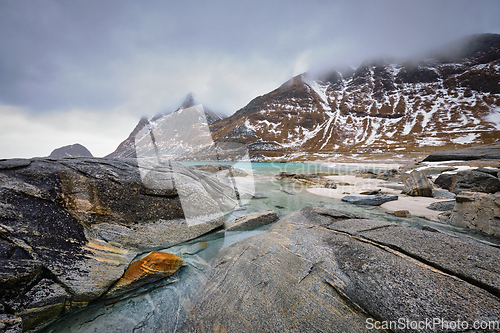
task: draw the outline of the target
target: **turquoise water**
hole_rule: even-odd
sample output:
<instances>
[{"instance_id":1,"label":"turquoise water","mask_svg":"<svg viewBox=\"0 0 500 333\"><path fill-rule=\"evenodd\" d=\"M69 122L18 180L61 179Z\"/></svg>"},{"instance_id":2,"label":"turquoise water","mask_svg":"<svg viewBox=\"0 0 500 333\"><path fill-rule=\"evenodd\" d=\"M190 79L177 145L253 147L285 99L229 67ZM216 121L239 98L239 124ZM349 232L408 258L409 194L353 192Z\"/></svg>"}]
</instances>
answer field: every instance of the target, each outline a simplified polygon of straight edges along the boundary
<instances>
[{"instance_id":1,"label":"turquoise water","mask_svg":"<svg viewBox=\"0 0 500 333\"><path fill-rule=\"evenodd\" d=\"M318 163L289 162L285 163L277 162L261 162L257 163L253 162L224 162L202 161L191 161L189 162L183 161L178 163L188 166L195 165L211 164L232 165L235 167L257 176L265 175L269 176L279 174L280 172L297 173L306 173L310 174L323 173L327 173L333 175L337 174L340 175L352 172L361 169L368 169L375 172L386 169L388 168L362 166L353 164L351 165L330 165Z\"/></svg>"},{"instance_id":2,"label":"turquoise water","mask_svg":"<svg viewBox=\"0 0 500 333\"><path fill-rule=\"evenodd\" d=\"M323 197L307 192L307 185L292 181L280 181L276 177L280 172L299 173L307 173L311 174L318 173L337 175L352 173L358 170L369 170L375 173L379 171L389 169L384 167L351 164L345 165L293 162L282 163L278 162L262 162L258 163L244 162L180 162L185 165L216 164L229 164L244 170L252 175L254 180L256 197L243 205L237 210L227 216L227 220L252 212L271 209L277 211L281 217L307 206L316 206L335 209L353 213L369 218L397 223L401 225L413 227L420 229L424 226L431 226L438 229L466 234L472 237L489 241L498 244L500 240L469 229L457 227L418 217L400 218L388 214L387 210L377 206L359 206L343 202L339 199Z\"/></svg>"}]
</instances>

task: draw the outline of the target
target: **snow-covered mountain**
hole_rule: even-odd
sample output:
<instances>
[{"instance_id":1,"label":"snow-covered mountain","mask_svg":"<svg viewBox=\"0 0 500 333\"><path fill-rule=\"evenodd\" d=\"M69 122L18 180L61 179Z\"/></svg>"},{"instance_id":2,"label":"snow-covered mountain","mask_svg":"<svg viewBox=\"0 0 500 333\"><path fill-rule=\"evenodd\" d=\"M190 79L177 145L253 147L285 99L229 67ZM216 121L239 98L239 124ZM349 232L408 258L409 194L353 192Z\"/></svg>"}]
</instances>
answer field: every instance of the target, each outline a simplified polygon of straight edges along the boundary
<instances>
[{"instance_id":1,"label":"snow-covered mountain","mask_svg":"<svg viewBox=\"0 0 500 333\"><path fill-rule=\"evenodd\" d=\"M426 61L400 63L381 61L366 63L351 71L333 71L321 78L312 78L305 73L293 78L274 91L256 98L230 117L215 123L212 127L215 141L237 141L247 145L251 152L260 153L266 156L278 156L295 152L319 153L396 151L401 150L417 151L431 147L460 147L494 142L500 139L500 35L486 34L471 37L454 46L455 52L442 53Z\"/></svg>"},{"instance_id":2,"label":"snow-covered mountain","mask_svg":"<svg viewBox=\"0 0 500 333\"><path fill-rule=\"evenodd\" d=\"M112 157L159 156L180 159L194 159L208 149L213 146L213 142L211 132L209 126L218 121L222 120L225 116L196 103L192 94L188 94L185 100L182 104L176 111L169 113L160 113L149 119L143 116L127 139L122 142L115 151L106 157Z\"/></svg>"},{"instance_id":3,"label":"snow-covered mountain","mask_svg":"<svg viewBox=\"0 0 500 333\"><path fill-rule=\"evenodd\" d=\"M436 53L425 60L401 62L382 60L364 63L354 70L333 70L319 77L313 77L306 73L292 78L277 89L255 99L229 117L225 118L195 103L191 94L178 110L169 114L160 114L150 119L143 118L125 141L109 156L120 157L154 154L185 159L210 159L218 145L238 143L260 160L274 157L293 159L312 154L327 156L337 153L365 153L411 151L423 151L458 148L495 142L500 139L500 34L482 34L469 37L447 46L447 51Z\"/></svg>"}]
</instances>

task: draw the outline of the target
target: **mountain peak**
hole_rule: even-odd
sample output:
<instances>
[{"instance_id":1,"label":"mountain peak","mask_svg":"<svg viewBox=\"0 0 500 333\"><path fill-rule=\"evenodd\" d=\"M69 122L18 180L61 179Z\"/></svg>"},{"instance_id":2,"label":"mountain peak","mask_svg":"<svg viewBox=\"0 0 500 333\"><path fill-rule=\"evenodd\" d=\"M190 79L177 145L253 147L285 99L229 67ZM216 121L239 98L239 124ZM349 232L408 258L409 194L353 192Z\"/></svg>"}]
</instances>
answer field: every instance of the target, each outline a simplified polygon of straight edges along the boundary
<instances>
[{"instance_id":1,"label":"mountain peak","mask_svg":"<svg viewBox=\"0 0 500 333\"><path fill-rule=\"evenodd\" d=\"M181 104L180 109L184 109L197 105L197 104L194 98L194 95L191 91L186 97L183 103Z\"/></svg>"}]
</instances>

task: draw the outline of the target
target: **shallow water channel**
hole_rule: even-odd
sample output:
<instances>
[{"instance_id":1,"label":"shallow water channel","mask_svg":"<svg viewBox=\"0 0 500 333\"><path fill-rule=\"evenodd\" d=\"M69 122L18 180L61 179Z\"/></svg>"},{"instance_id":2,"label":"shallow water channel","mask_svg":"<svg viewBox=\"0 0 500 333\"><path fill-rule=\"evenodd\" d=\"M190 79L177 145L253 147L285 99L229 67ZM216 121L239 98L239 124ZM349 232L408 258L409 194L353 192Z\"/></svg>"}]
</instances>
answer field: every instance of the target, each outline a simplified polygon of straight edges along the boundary
<instances>
[{"instance_id":1,"label":"shallow water channel","mask_svg":"<svg viewBox=\"0 0 500 333\"><path fill-rule=\"evenodd\" d=\"M65 317L45 329L45 332L175 332L181 329L191 303L203 289L210 273L210 260L215 257L220 250L240 240L265 232L268 225L255 230L227 232L223 230L218 230L184 244L161 250L178 255L184 259L183 267L173 275L159 282L141 288L119 298L97 300L87 307ZM280 172L299 173L346 174L365 167L355 165L334 167L310 163L238 163L228 163L249 173L253 179L255 192L254 198L242 202L239 208L226 216L227 221L248 213L270 209L277 211L281 217L307 206L318 206L352 212L369 218L394 222L403 225L418 228L426 225L443 230L465 233L475 237L480 237L467 231L416 217L408 218L400 218L387 214L387 211L379 207L357 206L334 199L315 195L306 191L307 185L295 182L277 180L276 175ZM182 162L186 165L205 164L207 162ZM375 172L384 169L380 167L373 167L368 169Z\"/></svg>"}]
</instances>

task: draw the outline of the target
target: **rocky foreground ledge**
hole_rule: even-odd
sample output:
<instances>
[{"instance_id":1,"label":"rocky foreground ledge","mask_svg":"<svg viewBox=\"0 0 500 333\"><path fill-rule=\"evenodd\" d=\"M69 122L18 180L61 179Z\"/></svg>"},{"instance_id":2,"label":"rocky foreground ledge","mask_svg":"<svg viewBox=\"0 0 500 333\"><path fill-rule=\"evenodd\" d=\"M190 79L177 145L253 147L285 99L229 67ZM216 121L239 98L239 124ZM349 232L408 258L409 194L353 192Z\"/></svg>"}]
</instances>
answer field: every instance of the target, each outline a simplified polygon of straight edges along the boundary
<instances>
[{"instance_id":1,"label":"rocky foreground ledge","mask_svg":"<svg viewBox=\"0 0 500 333\"><path fill-rule=\"evenodd\" d=\"M218 177L168 161L148 160L126 159L73 158L64 159L17 159L0 161L0 331L6 331L9 326L16 332L21 324L24 331L37 331L64 314L86 306L90 302L103 295L120 279L131 262L138 254L171 246L195 238L224 224L223 212L236 206L234 189L226 183L224 177ZM185 217L190 213L190 221Z\"/></svg>"},{"instance_id":2,"label":"rocky foreground ledge","mask_svg":"<svg viewBox=\"0 0 500 333\"><path fill-rule=\"evenodd\" d=\"M184 327L184 332L353 332L373 331L374 326L392 325L388 331L402 332L409 331L419 322L439 320L443 323L460 321L468 324L471 331L474 323L488 323L499 330L500 321L500 248L467 237L400 226L392 223L363 219L358 216L329 209L308 207L284 217L265 233L242 241L222 250L213 263L213 273ZM437 325L433 327L419 326L418 332L465 331L461 328L447 330Z\"/></svg>"}]
</instances>

